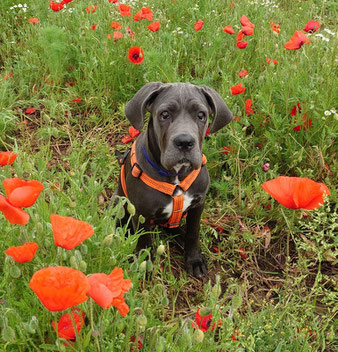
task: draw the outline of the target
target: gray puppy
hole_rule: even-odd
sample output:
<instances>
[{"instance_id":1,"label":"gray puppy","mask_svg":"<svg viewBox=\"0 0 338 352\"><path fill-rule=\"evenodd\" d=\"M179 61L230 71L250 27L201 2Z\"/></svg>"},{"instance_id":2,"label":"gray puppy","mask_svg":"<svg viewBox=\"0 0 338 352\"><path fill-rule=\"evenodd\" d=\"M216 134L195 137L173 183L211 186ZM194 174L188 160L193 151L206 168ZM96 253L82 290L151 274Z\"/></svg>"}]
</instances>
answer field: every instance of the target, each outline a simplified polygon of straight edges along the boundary
<instances>
[{"instance_id":1,"label":"gray puppy","mask_svg":"<svg viewBox=\"0 0 338 352\"><path fill-rule=\"evenodd\" d=\"M197 278L207 274L207 265L201 252L199 240L200 220L210 181L207 169L204 165L206 160L202 153L202 145L208 125L209 115L213 114L213 120L210 127L210 133L214 133L230 122L233 116L221 96L214 90L208 87L182 83L171 83L151 82L142 87L128 103L125 109L126 116L135 129L141 130L143 126L146 111L150 111L150 118L146 129L140 135L135 142L131 152L126 154L121 162L122 166L120 180L116 195L121 196L127 196L136 209L136 214L133 219L136 226L139 215L143 215L145 222L142 226L146 230L150 230L156 225L163 225L169 228L177 228L182 217L186 215L186 232L184 236L185 259L187 270ZM138 249L150 246L150 235L142 235L138 243Z\"/></svg>"}]
</instances>

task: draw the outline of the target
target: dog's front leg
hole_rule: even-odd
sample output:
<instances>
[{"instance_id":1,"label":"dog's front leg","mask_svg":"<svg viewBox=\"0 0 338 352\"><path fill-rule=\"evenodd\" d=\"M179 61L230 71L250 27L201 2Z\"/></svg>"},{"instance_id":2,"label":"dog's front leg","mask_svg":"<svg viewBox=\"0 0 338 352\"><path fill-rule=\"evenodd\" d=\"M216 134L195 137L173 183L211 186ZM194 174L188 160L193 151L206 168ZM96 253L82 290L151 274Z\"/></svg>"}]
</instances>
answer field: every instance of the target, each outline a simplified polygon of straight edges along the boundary
<instances>
[{"instance_id":1,"label":"dog's front leg","mask_svg":"<svg viewBox=\"0 0 338 352\"><path fill-rule=\"evenodd\" d=\"M201 215L204 207L204 203L200 206L192 209L188 211L186 222L186 228L187 228L185 240L185 258L187 271L197 278L207 275L207 265L204 257L201 252L200 245L200 223Z\"/></svg>"}]
</instances>

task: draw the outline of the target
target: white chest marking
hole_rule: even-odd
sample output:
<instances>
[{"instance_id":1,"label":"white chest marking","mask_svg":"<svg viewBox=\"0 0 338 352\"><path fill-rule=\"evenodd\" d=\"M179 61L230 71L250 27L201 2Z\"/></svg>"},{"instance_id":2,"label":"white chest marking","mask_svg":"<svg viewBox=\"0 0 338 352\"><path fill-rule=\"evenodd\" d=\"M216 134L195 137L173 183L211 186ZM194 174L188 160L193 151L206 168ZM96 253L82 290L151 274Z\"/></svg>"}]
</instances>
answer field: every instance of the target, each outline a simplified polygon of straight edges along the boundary
<instances>
[{"instance_id":1,"label":"white chest marking","mask_svg":"<svg viewBox=\"0 0 338 352\"><path fill-rule=\"evenodd\" d=\"M182 212L183 210L183 212L190 206L193 199L193 197L187 193L184 193L184 200ZM170 217L172 213L173 209L173 201L171 200L163 210L163 213L161 214L168 216L166 217ZM179 192L175 193L175 195L179 195L183 192L180 190Z\"/></svg>"}]
</instances>

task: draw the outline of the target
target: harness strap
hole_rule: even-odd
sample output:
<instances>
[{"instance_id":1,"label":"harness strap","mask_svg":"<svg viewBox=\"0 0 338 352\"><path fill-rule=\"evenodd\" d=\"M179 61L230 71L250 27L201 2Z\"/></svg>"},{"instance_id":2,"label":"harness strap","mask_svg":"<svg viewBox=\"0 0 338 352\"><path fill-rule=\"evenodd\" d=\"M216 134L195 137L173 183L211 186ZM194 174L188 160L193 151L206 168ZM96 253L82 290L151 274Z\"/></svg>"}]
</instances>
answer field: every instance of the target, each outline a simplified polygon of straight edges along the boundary
<instances>
[{"instance_id":1,"label":"harness strap","mask_svg":"<svg viewBox=\"0 0 338 352\"><path fill-rule=\"evenodd\" d=\"M179 226L180 221L183 217L184 195L182 194L174 196L175 191L179 186L183 191L187 191L200 173L201 167L198 169L193 171L177 185L172 184L165 182L156 180L151 177L142 171L140 167L137 162L136 151L135 147L136 145L136 140L132 146L130 154L131 166L132 167L131 172L133 176L140 179L147 185L152 188L157 190L162 193L169 195L173 198L173 208L172 213L167 223L160 226L164 226L172 228ZM122 164L121 171L121 185L124 193L126 197L128 197L127 192L125 174L125 164ZM203 153L202 158L202 165L206 165L207 159Z\"/></svg>"}]
</instances>

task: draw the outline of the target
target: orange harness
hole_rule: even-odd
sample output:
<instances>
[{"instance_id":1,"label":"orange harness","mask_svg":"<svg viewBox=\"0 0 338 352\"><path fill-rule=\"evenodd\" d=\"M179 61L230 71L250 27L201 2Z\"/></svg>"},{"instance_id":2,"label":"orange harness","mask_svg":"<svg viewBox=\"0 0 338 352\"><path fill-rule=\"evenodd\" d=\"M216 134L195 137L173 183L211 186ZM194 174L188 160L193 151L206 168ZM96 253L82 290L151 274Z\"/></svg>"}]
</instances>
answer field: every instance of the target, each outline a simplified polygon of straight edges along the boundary
<instances>
[{"instance_id":1,"label":"orange harness","mask_svg":"<svg viewBox=\"0 0 338 352\"><path fill-rule=\"evenodd\" d=\"M207 160L204 154L202 156L202 165L199 169L193 171L187 176L177 185L153 179L144 172L142 170L138 164L137 161L135 149L136 141L132 145L130 157L132 170L132 175L137 178L141 179L145 184L154 189L162 193L169 195L173 198L173 208L172 213L167 223L162 225L169 228L173 228L178 227L183 215L184 195L182 194L174 196L177 187L181 188L184 192L188 190L195 180L200 173L201 167L206 164ZM123 162L121 169L121 183L123 191L126 197L128 197L126 184L125 173L125 163Z\"/></svg>"}]
</instances>

